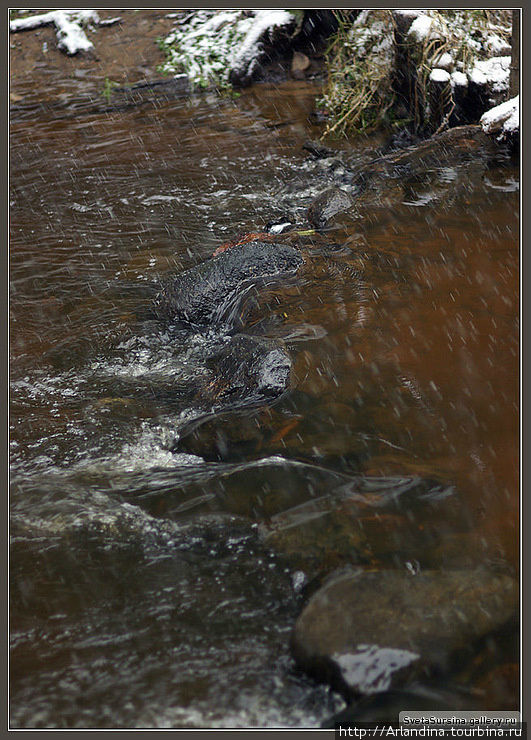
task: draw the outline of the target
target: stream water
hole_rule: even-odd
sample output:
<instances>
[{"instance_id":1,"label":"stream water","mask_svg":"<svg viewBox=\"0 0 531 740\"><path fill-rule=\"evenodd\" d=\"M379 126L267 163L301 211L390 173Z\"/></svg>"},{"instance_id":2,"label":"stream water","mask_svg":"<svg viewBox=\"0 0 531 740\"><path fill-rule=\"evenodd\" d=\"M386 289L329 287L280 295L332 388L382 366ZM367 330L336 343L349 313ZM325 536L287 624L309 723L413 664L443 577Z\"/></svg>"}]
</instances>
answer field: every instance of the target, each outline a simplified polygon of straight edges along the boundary
<instances>
[{"instance_id":1,"label":"stream water","mask_svg":"<svg viewBox=\"0 0 531 740\"><path fill-rule=\"evenodd\" d=\"M218 463L176 448L180 430L196 413L188 381L202 376L201 356L208 336L184 334L149 313L156 280L207 259L221 242L289 215L301 219L312 198L327 186L300 146L321 133L311 118L316 90L306 82L275 87L261 84L234 102L207 95L124 110L69 116L67 107L14 118L11 125L10 263L11 435L11 721L13 727L315 727L344 706L340 697L297 671L288 652L290 632L302 604L299 570L263 541L262 532L270 517L344 488L346 480L388 480L391 487L421 477L457 491L459 506L429 525L438 536L411 544L411 531L394 532L394 567L461 566L490 561L517 573L519 478L519 331L518 168L502 158L489 167L445 172L446 179L460 178L459 196L449 201L433 199L438 183L421 183L304 243L307 264L300 278L264 292L251 308L249 332L283 338L294 360L290 389L272 409L274 431L231 460ZM375 140L338 144L365 161L374 155ZM375 554L390 531L374 527ZM517 660L509 649L497 662L510 666Z\"/></svg>"}]
</instances>

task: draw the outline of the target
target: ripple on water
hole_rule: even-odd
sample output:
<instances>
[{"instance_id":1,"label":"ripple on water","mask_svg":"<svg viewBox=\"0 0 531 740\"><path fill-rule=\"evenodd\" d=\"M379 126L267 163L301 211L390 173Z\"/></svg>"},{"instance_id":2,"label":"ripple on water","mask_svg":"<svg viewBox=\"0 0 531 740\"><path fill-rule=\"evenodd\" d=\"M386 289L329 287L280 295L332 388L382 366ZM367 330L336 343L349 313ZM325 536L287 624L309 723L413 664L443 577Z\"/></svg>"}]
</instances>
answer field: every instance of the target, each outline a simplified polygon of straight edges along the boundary
<instances>
[{"instance_id":1,"label":"ripple on water","mask_svg":"<svg viewBox=\"0 0 531 740\"><path fill-rule=\"evenodd\" d=\"M352 220L306 240L307 272L298 284L264 293L252 311L253 331L286 339L294 358L293 387L255 437L254 458L216 462L175 450L180 431L203 414L193 395L194 384L207 377L203 355L226 338L160 326L149 313L152 286L161 278L205 260L227 238L259 229L272 220L303 220L310 201L331 183L350 189L343 168L307 161L299 146L320 133L308 122L316 90L296 86L287 93L264 86L244 93L238 102L200 97L144 109L60 120L51 108L13 121L11 154L12 504L12 724L17 727L313 727L342 707L340 698L293 672L288 647L289 632L299 611L303 580L263 543L257 522L283 534L298 527L316 547L319 521L340 528L364 506L363 528L397 552L424 539L411 531L416 521L468 554L479 540L478 556L508 556L516 542L518 426L517 372L518 174L508 163L466 176L443 170L439 181L396 188L389 202L368 205ZM265 125L280 118L289 105L295 122L277 130ZM246 412L245 430L266 418ZM459 198L437 201L455 183ZM409 568L417 568L425 551L408 557ZM462 525L471 510L474 540ZM445 515L423 520L430 508ZM39 86L27 93L39 104Z\"/></svg>"}]
</instances>

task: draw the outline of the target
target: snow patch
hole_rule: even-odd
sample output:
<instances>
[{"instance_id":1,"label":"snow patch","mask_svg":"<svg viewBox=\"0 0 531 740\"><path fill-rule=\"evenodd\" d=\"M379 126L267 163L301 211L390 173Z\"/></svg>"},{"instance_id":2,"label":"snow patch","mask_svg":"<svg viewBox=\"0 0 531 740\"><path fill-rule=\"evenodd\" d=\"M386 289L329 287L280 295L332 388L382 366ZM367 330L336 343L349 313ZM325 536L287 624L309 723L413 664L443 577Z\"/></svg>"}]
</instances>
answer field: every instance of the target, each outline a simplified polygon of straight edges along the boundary
<instances>
[{"instance_id":1,"label":"snow patch","mask_svg":"<svg viewBox=\"0 0 531 740\"><path fill-rule=\"evenodd\" d=\"M419 15L413 22L408 32L407 36L416 41L420 42L437 39L444 39L444 35L443 30L438 20L427 15Z\"/></svg>"},{"instance_id":2,"label":"snow patch","mask_svg":"<svg viewBox=\"0 0 531 740\"><path fill-rule=\"evenodd\" d=\"M450 71L454 64L452 56L448 52L444 52L435 62L435 67L443 70Z\"/></svg>"},{"instance_id":3,"label":"snow patch","mask_svg":"<svg viewBox=\"0 0 531 740\"><path fill-rule=\"evenodd\" d=\"M478 85L489 85L494 93L499 93L507 91L509 82L511 56L505 56L503 57L493 57L489 59L476 61L474 66L470 74L470 79Z\"/></svg>"},{"instance_id":4,"label":"snow patch","mask_svg":"<svg viewBox=\"0 0 531 740\"><path fill-rule=\"evenodd\" d=\"M248 29L245 34L245 38L240 46L236 48L232 56L231 65L234 68L248 68L257 56L259 51L258 46L260 40L265 34L273 29L293 23L293 16L285 10L278 9L276 10L256 10L254 19L247 19L247 23Z\"/></svg>"},{"instance_id":5,"label":"snow patch","mask_svg":"<svg viewBox=\"0 0 531 740\"><path fill-rule=\"evenodd\" d=\"M460 71L456 71L451 74L451 81L452 87L466 87L468 84L468 79L467 75Z\"/></svg>"},{"instance_id":6,"label":"snow patch","mask_svg":"<svg viewBox=\"0 0 531 740\"><path fill-rule=\"evenodd\" d=\"M285 10L226 10L222 11L200 10L196 11L186 26L177 28L163 40L163 44L168 58L161 69L169 74L184 70L192 84L205 87L212 82L228 84L229 74L233 68L246 70L248 74L252 73L254 65L258 64L262 40L273 33L275 29L293 24L295 19L293 14Z\"/></svg>"},{"instance_id":7,"label":"snow patch","mask_svg":"<svg viewBox=\"0 0 531 740\"><path fill-rule=\"evenodd\" d=\"M353 23L350 39L358 59L370 57L372 65L382 68L390 68L393 58L393 44L392 39L385 24L380 20L373 20L375 11L367 10L363 10Z\"/></svg>"},{"instance_id":8,"label":"snow patch","mask_svg":"<svg viewBox=\"0 0 531 740\"><path fill-rule=\"evenodd\" d=\"M484 43L484 45L491 54L495 56L503 56L511 53L511 48L507 41L502 37L496 34L487 37Z\"/></svg>"},{"instance_id":9,"label":"snow patch","mask_svg":"<svg viewBox=\"0 0 531 740\"><path fill-rule=\"evenodd\" d=\"M373 694L389 690L394 673L419 660L420 655L407 650L383 647L376 645L358 645L355 653L333 654L332 658L337 664L347 685L363 694Z\"/></svg>"},{"instance_id":10,"label":"snow patch","mask_svg":"<svg viewBox=\"0 0 531 740\"><path fill-rule=\"evenodd\" d=\"M448 71L438 68L432 70L429 78L431 81L439 83L446 83L450 81L451 77Z\"/></svg>"},{"instance_id":11,"label":"snow patch","mask_svg":"<svg viewBox=\"0 0 531 740\"><path fill-rule=\"evenodd\" d=\"M393 9L393 13L396 15L400 15L409 18L416 18L423 14L422 10L416 9Z\"/></svg>"}]
</instances>

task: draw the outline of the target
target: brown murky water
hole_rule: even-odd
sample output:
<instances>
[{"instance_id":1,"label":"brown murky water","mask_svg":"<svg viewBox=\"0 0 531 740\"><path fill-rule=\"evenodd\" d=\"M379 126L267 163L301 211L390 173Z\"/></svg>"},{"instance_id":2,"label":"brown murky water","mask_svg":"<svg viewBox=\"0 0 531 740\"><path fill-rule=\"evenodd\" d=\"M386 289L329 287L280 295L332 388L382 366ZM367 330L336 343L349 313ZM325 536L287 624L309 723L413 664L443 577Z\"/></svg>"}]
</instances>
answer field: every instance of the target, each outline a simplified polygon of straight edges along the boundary
<instances>
[{"instance_id":1,"label":"brown murky water","mask_svg":"<svg viewBox=\"0 0 531 740\"><path fill-rule=\"evenodd\" d=\"M368 206L321 235L300 237L307 264L301 277L284 287L265 291L250 311L250 331L284 338L293 357L292 388L263 422L265 431L247 457L218 464L171 450L194 405L178 385L197 371L202 338L183 338L154 322L148 311L157 279L206 259L221 242L289 215L301 220L312 197L326 187L326 177L309 167L301 143L320 134L309 118L316 90L304 82L277 87L260 86L232 102L206 96L121 111L65 117L56 110L13 120L11 128L11 341L12 723L18 727L316 726L342 704L338 697L295 672L288 651L289 632L300 607L291 569L259 540L256 525L318 495L333 494L348 476L421 477L453 488L460 506L441 518L437 546L412 552L420 566L463 567L486 560L516 571L518 563L519 440L519 278L518 169L508 160L446 173L455 197L431 200L427 185L414 184L381 204ZM376 142L351 143L362 160L370 157ZM509 651L497 663L509 667L516 659ZM506 684L500 704L512 704ZM384 526L374 542L389 535Z\"/></svg>"}]
</instances>

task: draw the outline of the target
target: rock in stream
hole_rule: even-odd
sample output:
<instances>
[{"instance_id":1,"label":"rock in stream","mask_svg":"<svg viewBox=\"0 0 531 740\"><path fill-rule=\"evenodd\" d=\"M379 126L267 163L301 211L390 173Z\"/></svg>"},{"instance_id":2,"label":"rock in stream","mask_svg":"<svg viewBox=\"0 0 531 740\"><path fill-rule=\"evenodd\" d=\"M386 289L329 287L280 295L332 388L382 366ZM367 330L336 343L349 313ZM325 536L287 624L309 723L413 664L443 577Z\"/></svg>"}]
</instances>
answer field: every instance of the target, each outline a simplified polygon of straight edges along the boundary
<instances>
[{"instance_id":1,"label":"rock in stream","mask_svg":"<svg viewBox=\"0 0 531 740\"><path fill-rule=\"evenodd\" d=\"M158 298L158 304L164 314L172 319L176 319L192 326L219 324L227 321L234 317L245 295L259 282L269 283L283 276L295 274L303 264L303 258L297 250L283 244L254 241L234 247L216 257L191 268L173 279L170 283L163 286Z\"/></svg>"},{"instance_id":2,"label":"rock in stream","mask_svg":"<svg viewBox=\"0 0 531 740\"><path fill-rule=\"evenodd\" d=\"M516 581L508 575L492 572L481 566L473 570L451 571L424 571L416 575L394 570L378 571L349 570L340 573L314 594L298 619L292 637L292 650L298 664L313 675L338 687L347 696L367 695L386 691L406 681L448 671L454 661L481 638L499 628L510 620L518 607L518 589Z\"/></svg>"},{"instance_id":3,"label":"rock in stream","mask_svg":"<svg viewBox=\"0 0 531 740\"><path fill-rule=\"evenodd\" d=\"M337 187L330 187L318 196L312 203L308 210L307 215L308 222L317 228L324 228L332 218L338 214L346 212L353 208L354 204L353 198L346 192Z\"/></svg>"},{"instance_id":4,"label":"rock in stream","mask_svg":"<svg viewBox=\"0 0 531 740\"><path fill-rule=\"evenodd\" d=\"M207 360L207 364L212 368L215 378L203 392L206 398L225 405L232 402L236 405L247 404L272 400L282 394L288 386L291 367L291 358L281 341L238 334L231 338L229 342Z\"/></svg>"}]
</instances>

